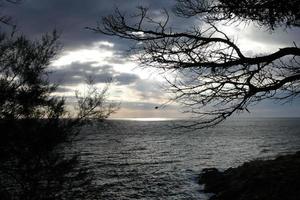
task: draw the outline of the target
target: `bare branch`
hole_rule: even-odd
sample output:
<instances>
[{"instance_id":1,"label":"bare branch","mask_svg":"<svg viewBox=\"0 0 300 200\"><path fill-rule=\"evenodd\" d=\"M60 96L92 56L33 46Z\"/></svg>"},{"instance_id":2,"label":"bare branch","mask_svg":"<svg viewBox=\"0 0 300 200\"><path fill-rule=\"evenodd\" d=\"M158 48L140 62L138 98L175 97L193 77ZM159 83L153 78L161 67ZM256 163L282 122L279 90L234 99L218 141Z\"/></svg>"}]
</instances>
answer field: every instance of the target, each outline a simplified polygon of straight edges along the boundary
<instances>
[{"instance_id":1,"label":"bare branch","mask_svg":"<svg viewBox=\"0 0 300 200\"><path fill-rule=\"evenodd\" d=\"M228 22L235 20L254 20L252 14L258 12L258 8L250 5L248 1L242 1L241 5L236 7L237 10L231 10L234 3L238 1L225 1L179 0L174 12L182 17L199 16L207 22L207 26L200 28L195 26L190 30L179 32L168 25L169 15L167 11L163 11L164 20L156 21L150 16L147 9L139 8L138 13L133 18L129 18L118 10L112 15L106 17L94 28L89 28L97 33L101 33L131 40L139 44L132 49L138 56L142 66L154 67L169 73L170 78L166 79L170 86L170 90L174 95L173 100L181 103L186 112L190 113L198 120L188 125L190 127L198 128L216 125L235 113L249 112L248 107L265 99L277 99L285 100L293 98L300 93L300 75L299 62L300 50L296 45L279 49L278 51L268 54L259 54L252 56L246 56L235 42L215 25L216 21L224 20ZM274 18L279 20L272 23L271 27L296 19L295 12L291 12L292 16L281 21L276 17L287 14L285 9ZM253 9L253 13L241 14L247 7ZM263 4L260 11L267 9L270 4ZM273 8L279 10L280 3ZM263 24L268 21L259 21ZM131 23L135 20L139 23Z\"/></svg>"}]
</instances>

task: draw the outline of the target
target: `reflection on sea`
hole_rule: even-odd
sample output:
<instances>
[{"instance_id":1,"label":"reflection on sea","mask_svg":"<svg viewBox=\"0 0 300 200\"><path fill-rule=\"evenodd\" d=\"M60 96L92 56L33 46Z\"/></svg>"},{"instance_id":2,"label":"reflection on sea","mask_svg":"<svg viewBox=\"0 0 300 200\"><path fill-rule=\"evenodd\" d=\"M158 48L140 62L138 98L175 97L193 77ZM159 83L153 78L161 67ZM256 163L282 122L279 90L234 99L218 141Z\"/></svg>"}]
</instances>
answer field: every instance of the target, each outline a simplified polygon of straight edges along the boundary
<instances>
[{"instance_id":1,"label":"reflection on sea","mask_svg":"<svg viewBox=\"0 0 300 200\"><path fill-rule=\"evenodd\" d=\"M254 119L232 120L211 129L184 132L184 130L171 128L179 121L170 121L158 120L111 120L100 126L96 124L83 130L77 146L81 153L81 160L96 173L95 179L100 186L99 196L103 199L192 199L207 199L206 195L201 192L201 187L197 183L197 177L202 168L215 167L222 169L239 165L246 161L256 158L266 158L274 156L279 153L283 154L300 150L300 119Z\"/></svg>"}]
</instances>

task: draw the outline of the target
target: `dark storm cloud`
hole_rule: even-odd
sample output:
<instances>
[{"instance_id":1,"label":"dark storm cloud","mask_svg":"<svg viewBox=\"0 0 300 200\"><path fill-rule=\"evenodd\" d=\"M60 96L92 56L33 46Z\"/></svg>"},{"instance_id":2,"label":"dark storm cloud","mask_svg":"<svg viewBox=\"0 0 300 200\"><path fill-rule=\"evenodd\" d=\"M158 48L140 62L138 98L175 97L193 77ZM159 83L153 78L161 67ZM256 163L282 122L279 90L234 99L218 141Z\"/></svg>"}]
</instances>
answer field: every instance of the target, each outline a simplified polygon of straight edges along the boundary
<instances>
[{"instance_id":1,"label":"dark storm cloud","mask_svg":"<svg viewBox=\"0 0 300 200\"><path fill-rule=\"evenodd\" d=\"M96 26L96 22L100 20L104 16L111 14L116 6L130 15L138 5L143 5L154 9L171 8L174 4L174 0L166 0L162 1L158 0L92 0L85 1L79 0L23 0L19 5L6 5L5 10L5 14L12 16L17 23L20 31L29 36L36 38L47 32L51 31L55 28L62 32L61 40L65 47L66 48L72 48L80 46L88 45L95 41L104 40L115 40L115 38L108 38L103 35L93 33L90 31L85 29L85 27L91 27ZM127 41L123 40L118 42L120 50L124 45L124 49L128 47Z\"/></svg>"},{"instance_id":2,"label":"dark storm cloud","mask_svg":"<svg viewBox=\"0 0 300 200\"><path fill-rule=\"evenodd\" d=\"M111 81L118 85L130 85L140 79L137 75L128 73L122 73L115 71L111 65L102 65L100 66L93 62L80 63L78 62L74 62L69 65L63 66L57 69L49 75L49 81L52 83L57 83L61 85L76 85L84 82L88 78L92 78L95 83L106 83Z\"/></svg>"},{"instance_id":3,"label":"dark storm cloud","mask_svg":"<svg viewBox=\"0 0 300 200\"><path fill-rule=\"evenodd\" d=\"M114 78L116 81L118 85L128 85L137 81L138 79L139 81L139 77L137 75L133 74L126 73L123 73L116 75Z\"/></svg>"},{"instance_id":4,"label":"dark storm cloud","mask_svg":"<svg viewBox=\"0 0 300 200\"><path fill-rule=\"evenodd\" d=\"M142 5L150 8L152 13L156 16L160 16L159 10L165 8L171 10L176 2L175 0L89 0L85 1L81 0L23 0L20 4L16 5L12 4L7 4L4 10L6 14L12 16L18 25L18 29L25 34L34 38L39 37L43 34L51 31L55 28L62 32L61 41L65 49L88 46L95 41L104 40L115 43L115 48L120 50L118 54L122 55L129 47L129 41L94 33L91 31L85 29L85 27L93 27L100 21L102 17L113 13L115 7L118 7L128 15L133 15L137 6ZM193 21L181 21L184 19L174 18L172 14L170 21L170 23L177 27L192 27ZM256 33L251 36L254 40L264 39L262 41L268 40L269 34L260 35ZM292 41L299 38L299 29L291 33ZM278 34L278 38L276 35L276 43L291 37L287 35L282 38L282 34Z\"/></svg>"},{"instance_id":5,"label":"dark storm cloud","mask_svg":"<svg viewBox=\"0 0 300 200\"><path fill-rule=\"evenodd\" d=\"M18 30L33 38L37 38L46 32L50 32L54 29L57 29L61 34L61 42L65 49L83 48L89 46L93 43L101 40L113 42L115 45L114 47L120 57L124 56L126 50L128 50L130 46L130 41L126 40L121 40L115 37L109 37L101 34L97 34L85 29L85 27L95 27L102 17L113 13L115 7L119 7L121 11L125 13L129 16L136 12L136 7L142 5L150 8L153 15L157 17L162 14L158 11L164 8L171 10L177 1L173 0L91 0L84 1L82 0L23 0L19 5L7 4L3 10L8 15L12 16L18 25ZM196 21L176 18L171 14L170 22L175 27L179 27L183 30L187 27L192 27L192 24ZM276 42L281 43L291 38L291 42L299 40L299 30L293 31L288 35L279 33L275 36ZM255 33L248 37L254 40L274 43L274 40L270 41L270 34L268 33L263 34Z\"/></svg>"}]
</instances>

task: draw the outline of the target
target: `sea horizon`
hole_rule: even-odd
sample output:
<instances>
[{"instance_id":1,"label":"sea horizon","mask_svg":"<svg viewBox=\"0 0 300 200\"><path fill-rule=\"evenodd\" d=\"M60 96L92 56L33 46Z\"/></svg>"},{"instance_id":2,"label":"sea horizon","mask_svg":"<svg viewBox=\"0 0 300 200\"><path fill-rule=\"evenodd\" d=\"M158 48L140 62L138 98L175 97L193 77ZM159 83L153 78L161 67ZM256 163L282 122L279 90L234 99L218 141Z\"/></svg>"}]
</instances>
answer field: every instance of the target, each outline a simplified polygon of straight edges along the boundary
<instances>
[{"instance_id":1,"label":"sea horizon","mask_svg":"<svg viewBox=\"0 0 300 200\"><path fill-rule=\"evenodd\" d=\"M192 118L184 117L186 118L172 117L109 117L111 118L107 118L107 120L118 120L125 121L123 120L134 121L182 121L196 120L198 118ZM253 117L247 117L243 116L241 117L232 117L227 119L227 121L243 119L265 119L300 119L300 116L271 116Z\"/></svg>"}]
</instances>

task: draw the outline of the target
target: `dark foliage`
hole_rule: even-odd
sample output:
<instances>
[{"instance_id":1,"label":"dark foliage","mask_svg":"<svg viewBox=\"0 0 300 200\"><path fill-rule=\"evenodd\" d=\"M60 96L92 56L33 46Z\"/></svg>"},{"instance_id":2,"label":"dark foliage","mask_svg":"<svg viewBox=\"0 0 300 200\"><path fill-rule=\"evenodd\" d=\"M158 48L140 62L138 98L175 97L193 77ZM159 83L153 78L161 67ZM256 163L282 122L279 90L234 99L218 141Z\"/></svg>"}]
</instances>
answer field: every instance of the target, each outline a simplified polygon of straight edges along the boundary
<instances>
[{"instance_id":1,"label":"dark foliage","mask_svg":"<svg viewBox=\"0 0 300 200\"><path fill-rule=\"evenodd\" d=\"M210 22L223 21L231 22L238 21L249 21L247 22L255 21L260 25L265 26L271 29L278 27L284 26L289 27L296 26L300 26L300 13L299 9L300 1L298 0L233 0L229 1L223 0L177 0L177 5L175 11L179 16L190 17L199 15L203 16L206 20Z\"/></svg>"},{"instance_id":2,"label":"dark foliage","mask_svg":"<svg viewBox=\"0 0 300 200\"><path fill-rule=\"evenodd\" d=\"M100 92L90 84L87 96L77 95L78 100L77 115L72 115L66 111L64 99L52 95L58 86L48 83L49 72L47 67L60 49L57 32L46 35L40 40L32 41L23 36L16 33L9 34L1 33L0 38L0 198L4 200L36 200L83 199L97 199L97 188L93 181L92 174L80 161L78 152L72 151L72 145L82 126L92 118L104 119L117 109L114 105L106 102L106 88Z\"/></svg>"},{"instance_id":3,"label":"dark foliage","mask_svg":"<svg viewBox=\"0 0 300 200\"><path fill-rule=\"evenodd\" d=\"M0 160L1 158L0 171L1 199L39 200L44 199L50 200L59 199L97 199L97 195L94 191L96 187L92 182L92 174L87 171L82 165L76 152L72 152L69 148L71 147L70 138L72 133L70 129L66 126L64 122L52 119L39 120L33 119L26 119L22 120L1 120L1 151Z\"/></svg>"}]
</instances>

